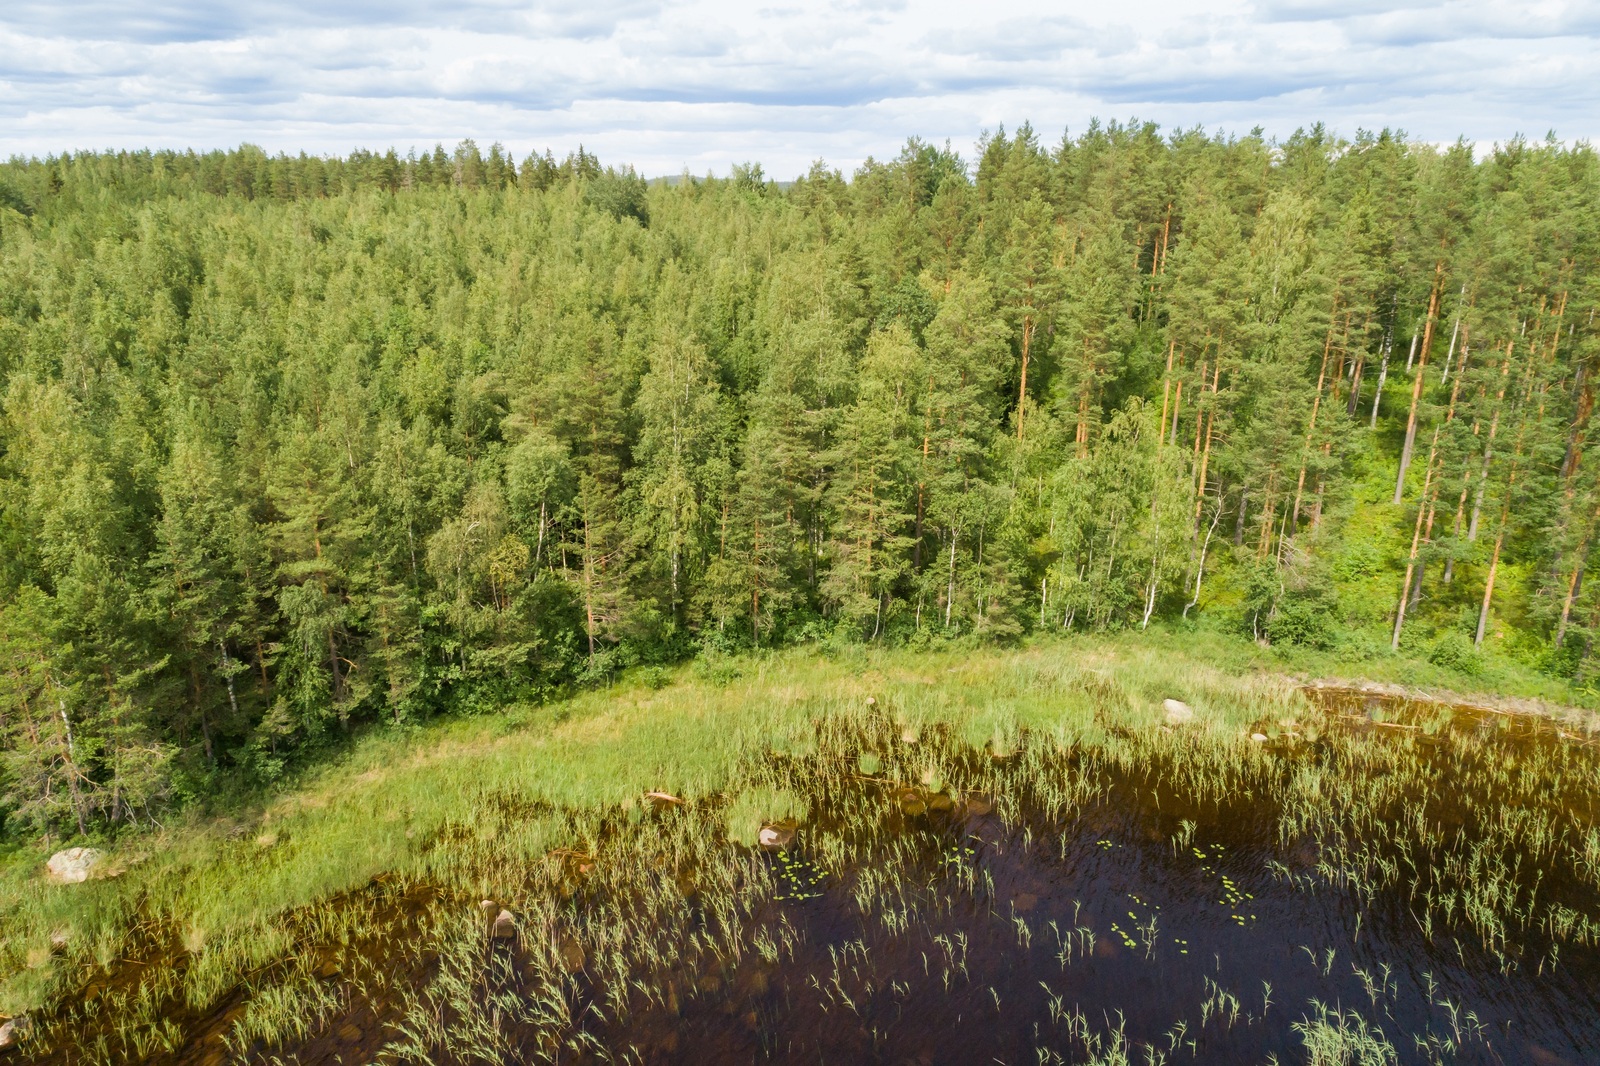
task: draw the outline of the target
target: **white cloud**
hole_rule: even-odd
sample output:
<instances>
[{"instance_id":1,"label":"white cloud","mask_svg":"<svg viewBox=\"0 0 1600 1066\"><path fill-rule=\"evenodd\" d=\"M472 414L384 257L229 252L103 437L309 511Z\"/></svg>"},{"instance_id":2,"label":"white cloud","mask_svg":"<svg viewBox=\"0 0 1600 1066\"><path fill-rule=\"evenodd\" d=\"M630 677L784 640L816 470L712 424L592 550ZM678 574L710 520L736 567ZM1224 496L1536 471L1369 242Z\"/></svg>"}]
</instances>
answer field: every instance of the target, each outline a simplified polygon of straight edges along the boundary
<instances>
[{"instance_id":1,"label":"white cloud","mask_svg":"<svg viewBox=\"0 0 1600 1066\"><path fill-rule=\"evenodd\" d=\"M329 151L501 140L517 153L584 144L608 160L632 162L649 174L715 168L755 158L777 175L800 173L817 156L848 169L867 155L892 155L908 134L968 147L981 129L1028 119L1049 138L1096 115L1243 131L1259 124L1279 136L1318 120L1343 131L1395 125L1422 139L1492 141L1520 133L1594 139L1600 132L1600 11L1588 3L1421 0L1412 3L1312 0L1196 4L1138 0L1113 5L959 4L945 0L825 0L755 9L722 0L683 3L479 0L450 6L411 0L368 0L47 4L15 0L0 13L0 152L47 153L84 147L229 146L248 140L271 149Z\"/></svg>"}]
</instances>

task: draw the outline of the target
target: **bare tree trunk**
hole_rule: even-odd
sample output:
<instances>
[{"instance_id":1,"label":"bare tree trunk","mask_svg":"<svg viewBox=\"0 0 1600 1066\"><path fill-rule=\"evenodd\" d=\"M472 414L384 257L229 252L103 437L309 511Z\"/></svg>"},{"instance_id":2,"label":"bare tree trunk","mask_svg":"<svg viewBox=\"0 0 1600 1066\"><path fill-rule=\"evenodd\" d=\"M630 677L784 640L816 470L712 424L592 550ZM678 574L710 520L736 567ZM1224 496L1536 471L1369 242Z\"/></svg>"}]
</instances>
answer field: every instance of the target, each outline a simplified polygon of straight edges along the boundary
<instances>
[{"instance_id":1,"label":"bare tree trunk","mask_svg":"<svg viewBox=\"0 0 1600 1066\"><path fill-rule=\"evenodd\" d=\"M1517 478L1523 434L1527 426L1525 413L1519 425L1516 444L1509 472L1488 575L1475 638L1475 646L1481 647L1485 634L1496 579L1498 564L1505 537L1511 503ZM1531 392L1533 375L1530 367L1528 392Z\"/></svg>"},{"instance_id":2,"label":"bare tree trunk","mask_svg":"<svg viewBox=\"0 0 1600 1066\"><path fill-rule=\"evenodd\" d=\"M1292 521L1297 530L1299 522L1302 498L1307 469L1307 456L1310 450L1322 397L1333 332L1331 322L1325 343L1313 405L1308 422L1292 511Z\"/></svg>"},{"instance_id":3,"label":"bare tree trunk","mask_svg":"<svg viewBox=\"0 0 1600 1066\"><path fill-rule=\"evenodd\" d=\"M1197 497L1194 523L1197 531L1203 503L1215 413L1215 403L1220 372L1220 355L1213 373L1211 392L1213 401L1211 409L1204 411L1206 423L1204 450L1201 454L1197 485ZM1197 412L1197 430L1199 416Z\"/></svg>"},{"instance_id":4,"label":"bare tree trunk","mask_svg":"<svg viewBox=\"0 0 1600 1066\"><path fill-rule=\"evenodd\" d=\"M1515 342L1511 340L1507 344L1505 356L1502 366L1502 375L1485 447L1477 489L1474 495L1474 503L1468 528L1467 538L1469 542L1475 542L1479 524L1482 504L1491 462L1494 442L1497 431L1508 381L1510 364Z\"/></svg>"},{"instance_id":5,"label":"bare tree trunk","mask_svg":"<svg viewBox=\"0 0 1600 1066\"><path fill-rule=\"evenodd\" d=\"M931 418L934 390L934 380L931 373L928 380L928 399L925 409L924 432L917 487L917 504L913 550L913 569L919 575L923 570L922 559L924 532L926 473L930 449L931 435Z\"/></svg>"},{"instance_id":6,"label":"bare tree trunk","mask_svg":"<svg viewBox=\"0 0 1600 1066\"><path fill-rule=\"evenodd\" d=\"M1504 538L1505 526L1503 514L1493 550L1474 641L1475 647L1481 647L1486 633L1486 627L1496 579L1499 560Z\"/></svg>"},{"instance_id":7,"label":"bare tree trunk","mask_svg":"<svg viewBox=\"0 0 1600 1066\"><path fill-rule=\"evenodd\" d=\"M1383 389L1386 382L1387 370L1387 365L1392 348L1392 327L1386 333L1383 345L1379 379L1376 385L1369 421L1369 429L1375 429ZM1415 355L1417 337L1414 333L1411 345L1411 358Z\"/></svg>"},{"instance_id":8,"label":"bare tree trunk","mask_svg":"<svg viewBox=\"0 0 1600 1066\"><path fill-rule=\"evenodd\" d=\"M1204 564L1208 547L1220 519L1222 508L1222 496L1219 492L1212 522L1209 527L1200 552L1198 566L1196 572L1193 596L1184 608L1183 617L1187 618L1188 613L1198 602L1200 595Z\"/></svg>"},{"instance_id":9,"label":"bare tree trunk","mask_svg":"<svg viewBox=\"0 0 1600 1066\"><path fill-rule=\"evenodd\" d=\"M1352 418L1356 417L1360 402L1361 384L1365 361L1365 352L1361 351L1357 356L1356 360L1351 368L1351 392L1347 405L1347 416Z\"/></svg>"},{"instance_id":10,"label":"bare tree trunk","mask_svg":"<svg viewBox=\"0 0 1600 1066\"><path fill-rule=\"evenodd\" d=\"M1424 323L1422 344L1413 379L1413 385L1405 439L1403 445L1393 500L1396 505L1402 502L1405 476L1411 459L1415 441L1418 407L1426 373L1427 360L1440 298L1440 289L1443 279L1443 259L1437 262L1426 318Z\"/></svg>"},{"instance_id":11,"label":"bare tree trunk","mask_svg":"<svg viewBox=\"0 0 1600 1066\"><path fill-rule=\"evenodd\" d=\"M1433 464L1431 455L1425 473L1425 479L1422 498L1419 502L1419 507L1404 580L1402 586L1391 643L1391 648L1398 651L1402 629L1406 613L1407 601L1416 564L1427 507L1426 499L1433 472ZM1433 439L1434 446L1436 446L1440 428L1436 427Z\"/></svg>"},{"instance_id":12,"label":"bare tree trunk","mask_svg":"<svg viewBox=\"0 0 1600 1066\"><path fill-rule=\"evenodd\" d=\"M1175 349L1175 339L1169 342L1169 351L1163 381L1163 404L1157 438L1158 443L1165 440L1171 388L1171 378Z\"/></svg>"},{"instance_id":13,"label":"bare tree trunk","mask_svg":"<svg viewBox=\"0 0 1600 1066\"><path fill-rule=\"evenodd\" d=\"M951 623L954 594L956 545L957 539L957 527L952 524L950 529L949 572L945 622L946 629Z\"/></svg>"},{"instance_id":14,"label":"bare tree trunk","mask_svg":"<svg viewBox=\"0 0 1600 1066\"><path fill-rule=\"evenodd\" d=\"M1181 409L1181 401L1183 382L1181 376L1175 385L1174 392L1173 406L1169 445L1175 446Z\"/></svg>"},{"instance_id":15,"label":"bare tree trunk","mask_svg":"<svg viewBox=\"0 0 1600 1066\"><path fill-rule=\"evenodd\" d=\"M1019 405L1017 411L1017 438L1019 442L1023 440L1023 427L1026 398L1027 379L1033 323L1031 315L1024 315L1023 325L1019 395Z\"/></svg>"},{"instance_id":16,"label":"bare tree trunk","mask_svg":"<svg viewBox=\"0 0 1600 1066\"><path fill-rule=\"evenodd\" d=\"M1454 319L1451 342L1441 380L1441 385L1449 379L1457 337L1460 331L1461 321L1461 306L1464 301L1466 289L1466 284L1464 281L1458 299L1458 305ZM1457 372L1464 372L1464 362L1463 369Z\"/></svg>"},{"instance_id":17,"label":"bare tree trunk","mask_svg":"<svg viewBox=\"0 0 1600 1066\"><path fill-rule=\"evenodd\" d=\"M1555 648L1562 647L1569 623L1571 612L1581 587L1581 577L1586 567L1591 547L1591 533L1586 532L1578 559L1568 580L1561 613L1554 641Z\"/></svg>"}]
</instances>

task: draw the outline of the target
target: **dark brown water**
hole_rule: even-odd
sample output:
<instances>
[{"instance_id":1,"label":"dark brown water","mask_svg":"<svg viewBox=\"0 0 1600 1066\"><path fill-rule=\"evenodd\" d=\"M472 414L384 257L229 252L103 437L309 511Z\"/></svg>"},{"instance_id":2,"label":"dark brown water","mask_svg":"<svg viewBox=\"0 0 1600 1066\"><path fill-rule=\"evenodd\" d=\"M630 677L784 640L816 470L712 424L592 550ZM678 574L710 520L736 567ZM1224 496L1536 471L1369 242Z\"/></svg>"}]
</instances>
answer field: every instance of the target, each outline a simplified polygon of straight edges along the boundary
<instances>
[{"instance_id":1,"label":"dark brown water","mask_svg":"<svg viewBox=\"0 0 1600 1066\"><path fill-rule=\"evenodd\" d=\"M1175 851L1168 839L1186 811L1156 809L1154 798L1128 788L1069 828L1025 834L990 817L907 820L925 846L924 875L935 884L959 864L973 867L992 890L919 920L908 934L890 937L863 920L844 888L849 876L829 878L820 899L784 906L782 916L804 930L804 950L782 967L748 965L712 978L712 991L673 1012L645 1013L624 1030L603 1030L601 1040L650 1062L941 1063L1122 1062L1111 1053L1123 1046L1130 1061L1147 1061L1142 1044L1179 1063L1306 1062L1305 1037L1294 1025L1316 1015L1315 1001L1383 1033L1400 1062L1580 1064L1600 1061L1599 972L1593 950L1564 954L1559 967L1530 973L1531 959L1509 973L1467 935L1425 937L1402 902L1381 897L1375 907L1319 883L1310 846L1273 872L1284 856L1243 807L1199 823L1191 846Z\"/></svg>"}]
</instances>

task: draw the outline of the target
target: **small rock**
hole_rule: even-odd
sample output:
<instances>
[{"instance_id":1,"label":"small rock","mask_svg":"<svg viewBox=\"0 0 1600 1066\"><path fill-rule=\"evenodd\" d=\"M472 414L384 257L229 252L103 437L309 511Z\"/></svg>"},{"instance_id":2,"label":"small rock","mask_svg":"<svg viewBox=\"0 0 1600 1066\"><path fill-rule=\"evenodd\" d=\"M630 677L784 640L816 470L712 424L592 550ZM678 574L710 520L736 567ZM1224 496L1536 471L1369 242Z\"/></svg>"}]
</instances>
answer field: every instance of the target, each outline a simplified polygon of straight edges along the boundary
<instances>
[{"instance_id":1,"label":"small rock","mask_svg":"<svg viewBox=\"0 0 1600 1066\"><path fill-rule=\"evenodd\" d=\"M665 791L653 791L645 792L645 797L658 809L674 806L683 806L686 801Z\"/></svg>"},{"instance_id":2,"label":"small rock","mask_svg":"<svg viewBox=\"0 0 1600 1066\"><path fill-rule=\"evenodd\" d=\"M484 914L486 918L496 913L498 905L493 899L485 899L480 901L479 905L480 911Z\"/></svg>"},{"instance_id":3,"label":"small rock","mask_svg":"<svg viewBox=\"0 0 1600 1066\"><path fill-rule=\"evenodd\" d=\"M1169 698L1164 700L1163 705L1166 723L1170 725L1190 724L1195 719L1195 713L1189 705L1179 700Z\"/></svg>"},{"instance_id":4,"label":"small rock","mask_svg":"<svg viewBox=\"0 0 1600 1066\"><path fill-rule=\"evenodd\" d=\"M516 937L516 927L514 915L507 909L501 909L495 918L490 931L490 936L495 939L509 939Z\"/></svg>"},{"instance_id":5,"label":"small rock","mask_svg":"<svg viewBox=\"0 0 1600 1066\"><path fill-rule=\"evenodd\" d=\"M866 703L868 707L872 707L876 705L876 701L875 697L870 696L866 698Z\"/></svg>"},{"instance_id":6,"label":"small rock","mask_svg":"<svg viewBox=\"0 0 1600 1066\"><path fill-rule=\"evenodd\" d=\"M1266 735L1258 732L1250 734L1250 739L1254 742L1260 743L1265 742L1269 739Z\"/></svg>"},{"instance_id":7,"label":"small rock","mask_svg":"<svg viewBox=\"0 0 1600 1066\"><path fill-rule=\"evenodd\" d=\"M104 858L104 853L98 849L85 847L75 847L60 851L51 856L47 862L48 877L54 882L63 884L80 883L88 880L102 863Z\"/></svg>"},{"instance_id":8,"label":"small rock","mask_svg":"<svg viewBox=\"0 0 1600 1066\"><path fill-rule=\"evenodd\" d=\"M776 849L786 847L793 839L795 830L775 824L762 827L758 835L758 841L761 847L769 849Z\"/></svg>"},{"instance_id":9,"label":"small rock","mask_svg":"<svg viewBox=\"0 0 1600 1066\"><path fill-rule=\"evenodd\" d=\"M31 1031L31 1022L25 1014L8 1020L0 1025L0 1051L10 1050L29 1038Z\"/></svg>"},{"instance_id":10,"label":"small rock","mask_svg":"<svg viewBox=\"0 0 1600 1066\"><path fill-rule=\"evenodd\" d=\"M70 935L68 931L63 929L58 929L51 932L49 937L51 946L54 952L64 951L70 940Z\"/></svg>"}]
</instances>

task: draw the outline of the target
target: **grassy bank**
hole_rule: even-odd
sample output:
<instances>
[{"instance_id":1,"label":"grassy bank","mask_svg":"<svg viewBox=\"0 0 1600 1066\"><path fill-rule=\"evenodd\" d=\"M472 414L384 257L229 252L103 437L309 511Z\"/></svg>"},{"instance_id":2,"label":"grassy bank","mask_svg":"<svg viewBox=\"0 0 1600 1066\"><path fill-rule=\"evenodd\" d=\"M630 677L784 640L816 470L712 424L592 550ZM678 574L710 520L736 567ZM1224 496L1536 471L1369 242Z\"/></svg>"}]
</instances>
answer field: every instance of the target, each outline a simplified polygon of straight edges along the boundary
<instances>
[{"instance_id":1,"label":"grassy bank","mask_svg":"<svg viewBox=\"0 0 1600 1066\"><path fill-rule=\"evenodd\" d=\"M45 1001L71 975L115 959L135 924L171 924L191 949L248 940L277 915L361 886L380 874L449 876L432 866L440 833L472 815L477 797L507 795L532 805L600 810L656 788L691 798L726 789L744 759L805 741L814 719L859 706L870 696L914 726L947 722L978 742L1022 728L1085 737L1109 723L1137 726L1156 723L1165 696L1184 698L1224 729L1233 729L1287 697L1288 682L1252 668L1251 654L1232 644L1184 651L1166 639L1057 641L1025 649L934 654L857 651L826 658L804 651L695 664L668 675L653 674L545 707L511 707L498 716L449 722L406 734L371 733L345 756L258 810L136 837L110 849L119 877L63 888L41 880L42 848L11 855L1 890L0 1012L14 1013ZM519 827L531 856L555 846L556 827L537 818ZM503 885L459 885L463 891L492 895ZM66 934L67 951L50 951L51 934ZM259 963L259 950L241 947L243 964ZM1216 662L1225 647L1235 658Z\"/></svg>"},{"instance_id":2,"label":"grassy bank","mask_svg":"<svg viewBox=\"0 0 1600 1066\"><path fill-rule=\"evenodd\" d=\"M598 837L604 818L638 810L643 792L656 789L693 801L743 788L768 754L815 752L820 724L859 715L869 701L908 737L941 725L970 746L1007 751L1023 729L1055 750L1099 748L1111 734L1159 732L1164 697L1192 704L1202 733L1225 745L1258 723L1308 711L1289 672L1349 674L1348 663L1310 651L1287 659L1254 645L1201 634L1154 633L1045 642L1018 649L920 653L852 649L831 655L796 650L755 658L698 661L675 672L651 671L547 707L512 707L495 716L447 722L407 734L372 733L345 755L258 808L123 840L110 848L114 877L63 888L40 877L43 848L12 855L0 890L0 1014L34 1009L113 974L135 953L185 961L162 994L203 1012L252 976L294 965L306 944L359 936L359 920L337 901L377 879L429 886L459 900L506 899L526 891L527 871L555 849L586 847ZM160 997L130 995L112 1007L160 1051ZM1474 679L1395 661L1378 678L1463 689ZM1514 695L1558 697L1533 685L1509 684ZM279 1007L288 1017L316 1009L297 1001ZM281 1035L280 1023L259 1017L251 1024Z\"/></svg>"}]
</instances>

